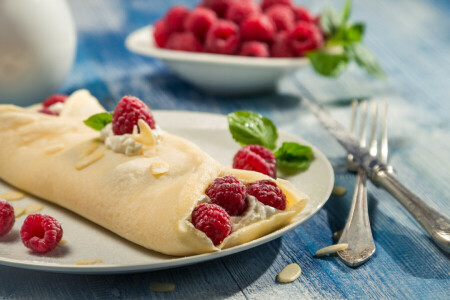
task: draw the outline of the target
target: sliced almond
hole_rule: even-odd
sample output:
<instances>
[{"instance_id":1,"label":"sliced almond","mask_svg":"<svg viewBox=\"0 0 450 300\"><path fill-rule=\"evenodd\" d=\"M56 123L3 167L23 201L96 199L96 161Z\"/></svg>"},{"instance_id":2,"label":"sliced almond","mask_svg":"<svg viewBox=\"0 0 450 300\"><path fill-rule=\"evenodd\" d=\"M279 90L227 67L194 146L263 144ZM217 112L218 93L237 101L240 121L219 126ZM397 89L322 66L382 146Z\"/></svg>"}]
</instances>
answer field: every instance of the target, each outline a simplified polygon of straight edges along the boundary
<instances>
[{"instance_id":1,"label":"sliced almond","mask_svg":"<svg viewBox=\"0 0 450 300\"><path fill-rule=\"evenodd\" d=\"M336 244L329 246L323 248L317 251L315 254L316 257L319 257L327 255L336 253L339 251L340 251L344 250L348 248L348 244L347 243L344 243L340 244Z\"/></svg>"},{"instance_id":2,"label":"sliced almond","mask_svg":"<svg viewBox=\"0 0 450 300\"><path fill-rule=\"evenodd\" d=\"M27 205L25 208L25 214L30 215L30 214L34 214L40 212L44 207L44 206L38 203L34 203Z\"/></svg>"},{"instance_id":3,"label":"sliced almond","mask_svg":"<svg viewBox=\"0 0 450 300\"><path fill-rule=\"evenodd\" d=\"M100 259L93 258L91 259L86 259L75 262L76 265L90 265L104 262Z\"/></svg>"},{"instance_id":4,"label":"sliced almond","mask_svg":"<svg viewBox=\"0 0 450 300\"><path fill-rule=\"evenodd\" d=\"M333 195L338 196L343 196L346 192L347 191L345 187L341 186L334 186L332 192Z\"/></svg>"},{"instance_id":5,"label":"sliced almond","mask_svg":"<svg viewBox=\"0 0 450 300\"><path fill-rule=\"evenodd\" d=\"M58 244L59 245L63 245L67 243L67 240L63 239L62 238Z\"/></svg>"},{"instance_id":6,"label":"sliced almond","mask_svg":"<svg viewBox=\"0 0 450 300\"><path fill-rule=\"evenodd\" d=\"M26 196L23 193L14 191L12 192L7 192L0 195L0 199L1 198L7 201L15 201L23 199Z\"/></svg>"},{"instance_id":7,"label":"sliced almond","mask_svg":"<svg viewBox=\"0 0 450 300\"><path fill-rule=\"evenodd\" d=\"M21 207L17 206L15 207L14 208L14 212L15 218L19 218L21 216L25 213L25 207Z\"/></svg>"},{"instance_id":8,"label":"sliced almond","mask_svg":"<svg viewBox=\"0 0 450 300\"><path fill-rule=\"evenodd\" d=\"M46 153L44 154L53 154L58 152L64 149L64 144L54 144L56 145L52 145L46 148L44 152Z\"/></svg>"},{"instance_id":9,"label":"sliced almond","mask_svg":"<svg viewBox=\"0 0 450 300\"><path fill-rule=\"evenodd\" d=\"M175 288L175 284L171 283L153 282L151 283L150 284L150 290L156 292L172 292Z\"/></svg>"},{"instance_id":10,"label":"sliced almond","mask_svg":"<svg viewBox=\"0 0 450 300\"><path fill-rule=\"evenodd\" d=\"M103 151L99 150L81 159L75 164L75 168L78 170L81 170L85 168L99 160L103 157L105 153Z\"/></svg>"},{"instance_id":11,"label":"sliced almond","mask_svg":"<svg viewBox=\"0 0 450 300\"><path fill-rule=\"evenodd\" d=\"M169 164L164 161L161 160L153 162L150 166L150 171L152 175L162 175L168 172L169 170Z\"/></svg>"},{"instance_id":12,"label":"sliced almond","mask_svg":"<svg viewBox=\"0 0 450 300\"><path fill-rule=\"evenodd\" d=\"M138 124L140 132L139 134L134 130L133 129L132 139L137 142L145 146L151 146L155 144L156 140L149 125L143 120L139 118L138 123Z\"/></svg>"},{"instance_id":13,"label":"sliced almond","mask_svg":"<svg viewBox=\"0 0 450 300\"><path fill-rule=\"evenodd\" d=\"M292 282L297 279L300 275L302 271L299 265L295 263L292 263L283 268L283 269L277 276L277 281L283 283L287 283Z\"/></svg>"},{"instance_id":14,"label":"sliced almond","mask_svg":"<svg viewBox=\"0 0 450 300\"><path fill-rule=\"evenodd\" d=\"M99 142L89 142L86 146L82 152L81 158L85 157L91 154L99 148Z\"/></svg>"}]
</instances>

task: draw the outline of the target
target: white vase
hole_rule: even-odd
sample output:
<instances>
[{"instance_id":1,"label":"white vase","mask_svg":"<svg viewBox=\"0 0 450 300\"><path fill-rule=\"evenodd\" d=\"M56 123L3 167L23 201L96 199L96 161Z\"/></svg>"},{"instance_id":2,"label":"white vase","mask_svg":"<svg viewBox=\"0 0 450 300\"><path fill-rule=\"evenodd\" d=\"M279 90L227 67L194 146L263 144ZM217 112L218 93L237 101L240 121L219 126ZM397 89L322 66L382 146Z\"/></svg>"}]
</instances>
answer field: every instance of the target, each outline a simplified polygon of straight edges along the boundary
<instances>
[{"instance_id":1,"label":"white vase","mask_svg":"<svg viewBox=\"0 0 450 300\"><path fill-rule=\"evenodd\" d=\"M18 105L27 105L41 101L51 94L56 92L70 69L73 62L76 46L76 31L66 0L0 0L0 103L12 103Z\"/></svg>"}]
</instances>

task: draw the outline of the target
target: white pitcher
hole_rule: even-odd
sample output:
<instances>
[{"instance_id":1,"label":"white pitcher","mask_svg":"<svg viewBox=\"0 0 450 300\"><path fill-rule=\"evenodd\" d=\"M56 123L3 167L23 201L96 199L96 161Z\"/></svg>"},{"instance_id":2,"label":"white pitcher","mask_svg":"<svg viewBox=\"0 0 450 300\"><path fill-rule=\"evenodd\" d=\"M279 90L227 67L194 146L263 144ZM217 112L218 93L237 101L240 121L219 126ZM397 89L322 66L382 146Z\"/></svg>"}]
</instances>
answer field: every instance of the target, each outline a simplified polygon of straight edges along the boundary
<instances>
[{"instance_id":1,"label":"white pitcher","mask_svg":"<svg viewBox=\"0 0 450 300\"><path fill-rule=\"evenodd\" d=\"M65 0L0 0L0 103L12 103L18 105L27 105L41 101L51 94L56 92L70 69L73 62L76 45L76 33L74 23L67 4Z\"/></svg>"}]
</instances>

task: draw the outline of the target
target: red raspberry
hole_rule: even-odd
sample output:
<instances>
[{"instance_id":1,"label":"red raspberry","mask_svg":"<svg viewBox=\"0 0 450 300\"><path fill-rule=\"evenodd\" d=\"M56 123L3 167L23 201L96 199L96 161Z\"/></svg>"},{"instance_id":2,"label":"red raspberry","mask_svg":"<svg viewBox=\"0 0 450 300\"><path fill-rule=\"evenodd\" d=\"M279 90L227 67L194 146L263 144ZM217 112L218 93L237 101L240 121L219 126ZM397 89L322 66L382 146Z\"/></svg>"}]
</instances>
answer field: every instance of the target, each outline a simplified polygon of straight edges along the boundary
<instances>
[{"instance_id":1,"label":"red raspberry","mask_svg":"<svg viewBox=\"0 0 450 300\"><path fill-rule=\"evenodd\" d=\"M184 24L184 28L189 31L193 33L196 37L203 41L208 30L216 21L217 19L215 12L207 8L201 7L197 7L191 12L185 20Z\"/></svg>"},{"instance_id":2,"label":"red raspberry","mask_svg":"<svg viewBox=\"0 0 450 300\"><path fill-rule=\"evenodd\" d=\"M167 27L170 33L176 32L183 31L183 24L186 17L188 16L189 12L187 8L183 6L177 5L171 8L167 13L165 17L165 21L167 25Z\"/></svg>"},{"instance_id":3,"label":"red raspberry","mask_svg":"<svg viewBox=\"0 0 450 300\"><path fill-rule=\"evenodd\" d=\"M266 205L271 206L277 209L282 210L286 209L286 196L281 190L274 182L267 180L263 180L254 182L247 186L247 193L255 197L259 201Z\"/></svg>"},{"instance_id":4,"label":"red raspberry","mask_svg":"<svg viewBox=\"0 0 450 300\"><path fill-rule=\"evenodd\" d=\"M268 149L262 146L258 145L246 145L239 150L235 155L233 159L233 168L238 169L249 170L259 172L267 175L273 178L276 178L276 159L273 153Z\"/></svg>"},{"instance_id":5,"label":"red raspberry","mask_svg":"<svg viewBox=\"0 0 450 300\"><path fill-rule=\"evenodd\" d=\"M297 56L304 56L307 51L313 50L322 47L323 43L323 37L321 32L318 26L313 23L308 23L303 21L299 21L295 27L289 34L289 38L294 52Z\"/></svg>"},{"instance_id":6,"label":"red raspberry","mask_svg":"<svg viewBox=\"0 0 450 300\"><path fill-rule=\"evenodd\" d=\"M23 244L28 248L38 252L46 252L51 250L55 248L60 241L63 235L63 231L59 222L55 219L47 215L38 214L34 214L28 216L25 220L20 232L20 234Z\"/></svg>"},{"instance_id":7,"label":"red raspberry","mask_svg":"<svg viewBox=\"0 0 450 300\"><path fill-rule=\"evenodd\" d=\"M315 20L314 16L311 14L307 8L301 6L297 6L292 9L295 15L297 21L314 22Z\"/></svg>"},{"instance_id":8,"label":"red raspberry","mask_svg":"<svg viewBox=\"0 0 450 300\"><path fill-rule=\"evenodd\" d=\"M160 20L155 23L153 35L155 42L157 46L162 48L165 47L170 35L170 33L167 27L166 21L164 20Z\"/></svg>"},{"instance_id":9,"label":"red raspberry","mask_svg":"<svg viewBox=\"0 0 450 300\"><path fill-rule=\"evenodd\" d=\"M6 235L11 229L13 226L15 222L14 210L12 206L6 201L2 199L0 199L0 236Z\"/></svg>"},{"instance_id":10,"label":"red raspberry","mask_svg":"<svg viewBox=\"0 0 450 300\"><path fill-rule=\"evenodd\" d=\"M255 15L247 18L242 22L241 27L241 34L243 39L246 40L269 41L273 39L275 32L275 25L270 18L264 15Z\"/></svg>"},{"instance_id":11,"label":"red raspberry","mask_svg":"<svg viewBox=\"0 0 450 300\"><path fill-rule=\"evenodd\" d=\"M37 111L40 113L42 113L55 116L59 116L59 113L51 110L47 107L43 107L45 108L41 108L41 109Z\"/></svg>"},{"instance_id":12,"label":"red raspberry","mask_svg":"<svg viewBox=\"0 0 450 300\"><path fill-rule=\"evenodd\" d=\"M215 204L207 203L203 203L198 206L193 210L192 215L192 222L195 228L205 233L212 241L214 245L218 245L231 233L232 229L230 217L226 211L221 207Z\"/></svg>"},{"instance_id":13,"label":"red raspberry","mask_svg":"<svg viewBox=\"0 0 450 300\"><path fill-rule=\"evenodd\" d=\"M246 206L246 192L245 187L236 177L227 175L227 176L216 178L209 186L206 191L206 195L211 199L212 203L216 204L222 207L226 210L229 215L234 216L239 215L245 210Z\"/></svg>"},{"instance_id":14,"label":"red raspberry","mask_svg":"<svg viewBox=\"0 0 450 300\"><path fill-rule=\"evenodd\" d=\"M275 37L270 50L272 58L273 57L293 57L295 56L289 39L288 37L288 33L285 31L283 31L278 33Z\"/></svg>"},{"instance_id":15,"label":"red raspberry","mask_svg":"<svg viewBox=\"0 0 450 300\"><path fill-rule=\"evenodd\" d=\"M248 42L244 42L241 46L241 49L238 55L246 56L263 57L267 57L269 56L269 52L267 44L262 42L254 41L246 41Z\"/></svg>"},{"instance_id":16,"label":"red raspberry","mask_svg":"<svg viewBox=\"0 0 450 300\"><path fill-rule=\"evenodd\" d=\"M115 135L120 135L130 133L132 133L134 126L138 124L138 120L142 119L153 129L155 129L155 122L152 114L148 106L136 97L130 96L125 96L117 105L114 111L112 125L113 131Z\"/></svg>"},{"instance_id":17,"label":"red raspberry","mask_svg":"<svg viewBox=\"0 0 450 300\"><path fill-rule=\"evenodd\" d=\"M47 108L57 103L63 103L67 100L68 96L63 94L54 94L45 99L42 103L42 107L45 108Z\"/></svg>"},{"instance_id":18,"label":"red raspberry","mask_svg":"<svg viewBox=\"0 0 450 300\"><path fill-rule=\"evenodd\" d=\"M240 24L243 21L248 17L252 15L255 15L260 13L260 8L256 2L250 1L235 1L230 4L226 13L226 19L227 19L236 23L236 24Z\"/></svg>"},{"instance_id":19,"label":"red raspberry","mask_svg":"<svg viewBox=\"0 0 450 300\"><path fill-rule=\"evenodd\" d=\"M220 18L224 17L230 4L236 1L234 0L204 0L198 5L200 6L209 8L213 10ZM236 0L239 1L243 1L241 0Z\"/></svg>"},{"instance_id":20,"label":"red raspberry","mask_svg":"<svg viewBox=\"0 0 450 300\"><path fill-rule=\"evenodd\" d=\"M225 20L218 20L209 30L206 37L205 50L209 52L223 54L234 54L238 46L239 40L239 28L233 22Z\"/></svg>"},{"instance_id":21,"label":"red raspberry","mask_svg":"<svg viewBox=\"0 0 450 300\"><path fill-rule=\"evenodd\" d=\"M295 17L293 12L291 8L285 5L281 5L277 4L277 5L270 6L265 12L265 16L266 15L274 22L277 31L290 30L294 27L295 21Z\"/></svg>"},{"instance_id":22,"label":"red raspberry","mask_svg":"<svg viewBox=\"0 0 450 300\"><path fill-rule=\"evenodd\" d=\"M203 50L202 44L200 42L195 36L192 32L177 32L172 34L171 34L165 46L165 48L172 50L184 51L193 52L202 52Z\"/></svg>"},{"instance_id":23,"label":"red raspberry","mask_svg":"<svg viewBox=\"0 0 450 300\"><path fill-rule=\"evenodd\" d=\"M291 0L263 0L261 4L261 7L264 11L270 7L274 5L280 4L292 7Z\"/></svg>"}]
</instances>

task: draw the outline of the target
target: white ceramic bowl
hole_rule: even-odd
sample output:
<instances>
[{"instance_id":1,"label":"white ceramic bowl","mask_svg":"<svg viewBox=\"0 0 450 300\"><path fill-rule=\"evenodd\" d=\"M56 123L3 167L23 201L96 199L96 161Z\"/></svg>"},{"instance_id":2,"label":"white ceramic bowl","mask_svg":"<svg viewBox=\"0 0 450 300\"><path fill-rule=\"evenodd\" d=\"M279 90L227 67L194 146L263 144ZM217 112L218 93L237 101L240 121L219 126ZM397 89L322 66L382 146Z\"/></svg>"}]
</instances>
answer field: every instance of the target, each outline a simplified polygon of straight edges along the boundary
<instances>
[{"instance_id":1,"label":"white ceramic bowl","mask_svg":"<svg viewBox=\"0 0 450 300\"><path fill-rule=\"evenodd\" d=\"M302 58L262 58L189 52L181 51L176 51L159 48L154 44L153 37L153 26L148 26L132 32L126 39L126 46L130 51L147 56L161 59L180 77L190 83L207 92L220 95L241 95L259 93L274 90L279 79L285 75L299 68L309 64L308 59Z\"/></svg>"}]
</instances>

